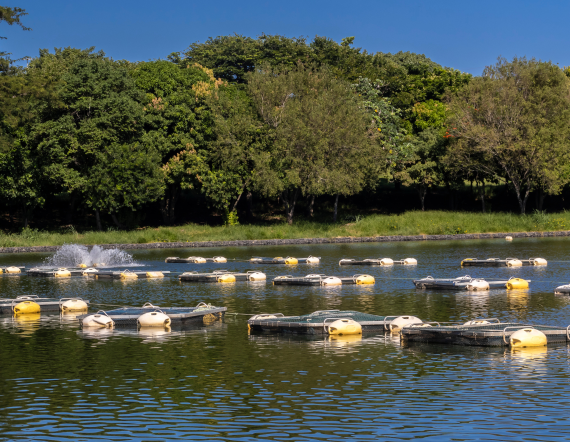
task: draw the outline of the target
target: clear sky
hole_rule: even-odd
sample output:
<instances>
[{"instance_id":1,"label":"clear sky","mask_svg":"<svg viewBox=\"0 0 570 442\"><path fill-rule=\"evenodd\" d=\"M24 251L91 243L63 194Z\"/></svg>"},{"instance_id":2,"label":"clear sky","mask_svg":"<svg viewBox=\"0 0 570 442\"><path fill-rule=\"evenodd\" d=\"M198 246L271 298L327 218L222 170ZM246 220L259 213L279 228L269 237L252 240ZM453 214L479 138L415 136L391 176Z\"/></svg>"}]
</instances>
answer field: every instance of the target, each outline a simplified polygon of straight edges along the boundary
<instances>
[{"instance_id":1,"label":"clear sky","mask_svg":"<svg viewBox=\"0 0 570 442\"><path fill-rule=\"evenodd\" d=\"M262 33L312 37L316 35L326 36L339 42L345 36L356 36L355 45L371 52L387 52L408 51L425 54L435 62L477 75L498 57L525 56L554 62L561 66L570 65L569 33L567 26L570 9L570 2L549 0L537 1L520 0L470 1L427 0L394 1L376 0L361 2L329 0L244 1L136 0L14 0L6 6L23 7L29 14L23 21L32 31L24 32L19 28L2 24L0 34L9 38L0 41L1 49L13 53L13 57L37 56L39 48L70 47L86 48L94 46L113 58L141 61L166 57L169 53L186 49L192 42L205 41L208 37L236 33L254 37Z\"/></svg>"}]
</instances>

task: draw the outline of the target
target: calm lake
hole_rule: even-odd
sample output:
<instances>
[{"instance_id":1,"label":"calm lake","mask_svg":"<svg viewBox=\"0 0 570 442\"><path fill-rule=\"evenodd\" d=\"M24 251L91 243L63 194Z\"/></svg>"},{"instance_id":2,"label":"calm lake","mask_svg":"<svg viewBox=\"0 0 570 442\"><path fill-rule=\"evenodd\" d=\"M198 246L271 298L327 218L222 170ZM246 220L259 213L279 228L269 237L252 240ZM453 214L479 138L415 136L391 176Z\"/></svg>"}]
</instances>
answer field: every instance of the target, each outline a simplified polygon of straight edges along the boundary
<instances>
[{"instance_id":1,"label":"calm lake","mask_svg":"<svg viewBox=\"0 0 570 442\"><path fill-rule=\"evenodd\" d=\"M139 306L148 301L159 306L194 306L202 301L229 308L224 322L188 331L81 330L74 316L45 315L31 320L0 316L0 440L69 441L154 441L179 440L270 441L483 440L568 441L570 430L567 407L570 402L570 349L565 345L514 351L510 349L417 344L402 348L398 336L377 335L339 339L247 334L248 314L280 312L289 316L327 309L351 309L379 315L413 314L426 321L462 321L480 317L563 326L570 324L570 298L553 295L554 287L570 282L570 239L533 239L424 242L372 244L133 251L133 257L145 270L206 271L225 269L234 271L257 270L267 272L267 283L202 284L180 283L175 276L161 280L98 280L78 278L64 279L0 276L0 298L31 294L57 298L79 296L92 301L90 312L124 305ZM504 279L514 276L532 279L530 290L477 292L417 291L410 280L423 277L454 277L466 275ZM366 272L377 278L374 286L298 287L274 287L270 280L277 275L305 275L311 272L345 276ZM253 256L321 256L320 265L257 265L233 260L225 264L164 264L166 256L223 256L244 261ZM549 261L547 267L497 268L460 268L461 259L469 257L543 257ZM339 267L340 258L384 258L417 258L417 267ZM39 265L52 254L0 255L0 265Z\"/></svg>"}]
</instances>

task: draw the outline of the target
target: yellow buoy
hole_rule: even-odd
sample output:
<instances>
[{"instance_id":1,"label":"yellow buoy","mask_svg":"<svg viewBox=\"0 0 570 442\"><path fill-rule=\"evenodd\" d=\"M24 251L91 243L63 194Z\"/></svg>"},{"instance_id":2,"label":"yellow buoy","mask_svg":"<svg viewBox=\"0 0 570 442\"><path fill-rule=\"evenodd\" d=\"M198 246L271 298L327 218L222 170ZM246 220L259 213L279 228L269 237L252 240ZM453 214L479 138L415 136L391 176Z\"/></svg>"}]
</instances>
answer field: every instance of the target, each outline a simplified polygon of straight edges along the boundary
<instances>
[{"instance_id":1,"label":"yellow buoy","mask_svg":"<svg viewBox=\"0 0 570 442\"><path fill-rule=\"evenodd\" d=\"M289 257L285 258L285 264L290 265L294 265L298 264L298 259L293 257Z\"/></svg>"},{"instance_id":2,"label":"yellow buoy","mask_svg":"<svg viewBox=\"0 0 570 442\"><path fill-rule=\"evenodd\" d=\"M120 274L120 278L123 280L129 280L138 279L138 275L136 273L128 271L121 272Z\"/></svg>"},{"instance_id":3,"label":"yellow buoy","mask_svg":"<svg viewBox=\"0 0 570 442\"><path fill-rule=\"evenodd\" d=\"M226 263L227 261L228 260L224 257L220 256L216 256L214 257L213 258L213 262L218 263Z\"/></svg>"},{"instance_id":4,"label":"yellow buoy","mask_svg":"<svg viewBox=\"0 0 570 442\"><path fill-rule=\"evenodd\" d=\"M82 263L83 264L79 264L78 267L81 268L85 268L89 267L87 265Z\"/></svg>"},{"instance_id":5,"label":"yellow buoy","mask_svg":"<svg viewBox=\"0 0 570 442\"><path fill-rule=\"evenodd\" d=\"M390 266L394 265L394 263L392 259L390 258L383 258L380 260L380 264L383 266Z\"/></svg>"},{"instance_id":6,"label":"yellow buoy","mask_svg":"<svg viewBox=\"0 0 570 442\"><path fill-rule=\"evenodd\" d=\"M83 311L88 309L88 306L86 302L80 299L75 298L64 301L60 306L62 311L62 312L66 313L67 312L79 311Z\"/></svg>"},{"instance_id":7,"label":"yellow buoy","mask_svg":"<svg viewBox=\"0 0 570 442\"><path fill-rule=\"evenodd\" d=\"M11 267L7 267L5 270L6 273L21 273L21 269L17 267L13 266L9 266Z\"/></svg>"},{"instance_id":8,"label":"yellow buoy","mask_svg":"<svg viewBox=\"0 0 570 442\"><path fill-rule=\"evenodd\" d=\"M236 279L234 275L228 274L225 274L217 276L217 282L222 283L231 283L236 281Z\"/></svg>"},{"instance_id":9,"label":"yellow buoy","mask_svg":"<svg viewBox=\"0 0 570 442\"><path fill-rule=\"evenodd\" d=\"M506 288L510 290L513 289L524 289L529 288L529 285L528 281L520 278L510 278L506 284Z\"/></svg>"},{"instance_id":10,"label":"yellow buoy","mask_svg":"<svg viewBox=\"0 0 570 442\"><path fill-rule=\"evenodd\" d=\"M40 305L32 301L24 301L17 304L13 307L13 312L17 315L22 314L26 314L39 313L41 309Z\"/></svg>"},{"instance_id":11,"label":"yellow buoy","mask_svg":"<svg viewBox=\"0 0 570 442\"><path fill-rule=\"evenodd\" d=\"M351 319L338 319L328 325L328 335L355 335L362 334L362 328L361 324Z\"/></svg>"},{"instance_id":12,"label":"yellow buoy","mask_svg":"<svg viewBox=\"0 0 570 442\"><path fill-rule=\"evenodd\" d=\"M509 341L512 348L523 347L538 347L547 345L547 338L545 334L540 331L533 328L526 328L519 330L515 331L510 337Z\"/></svg>"},{"instance_id":13,"label":"yellow buoy","mask_svg":"<svg viewBox=\"0 0 570 442\"><path fill-rule=\"evenodd\" d=\"M162 272L158 272L154 271L156 272L146 272L146 277L149 278L164 278L164 274Z\"/></svg>"},{"instance_id":14,"label":"yellow buoy","mask_svg":"<svg viewBox=\"0 0 570 442\"><path fill-rule=\"evenodd\" d=\"M506 263L508 267L519 267L523 265L522 263L523 262L518 259L511 259L507 258L507 262Z\"/></svg>"},{"instance_id":15,"label":"yellow buoy","mask_svg":"<svg viewBox=\"0 0 570 442\"><path fill-rule=\"evenodd\" d=\"M64 268L60 268L54 272L54 277L71 277L71 273L68 269Z\"/></svg>"},{"instance_id":16,"label":"yellow buoy","mask_svg":"<svg viewBox=\"0 0 570 442\"><path fill-rule=\"evenodd\" d=\"M375 279L373 276L369 275L357 275L355 279L355 281L357 285L364 284L375 284Z\"/></svg>"},{"instance_id":17,"label":"yellow buoy","mask_svg":"<svg viewBox=\"0 0 570 442\"><path fill-rule=\"evenodd\" d=\"M171 319L167 315L162 312L158 311L151 312L147 312L140 316L137 320L138 325L142 327L168 327L171 323Z\"/></svg>"}]
</instances>

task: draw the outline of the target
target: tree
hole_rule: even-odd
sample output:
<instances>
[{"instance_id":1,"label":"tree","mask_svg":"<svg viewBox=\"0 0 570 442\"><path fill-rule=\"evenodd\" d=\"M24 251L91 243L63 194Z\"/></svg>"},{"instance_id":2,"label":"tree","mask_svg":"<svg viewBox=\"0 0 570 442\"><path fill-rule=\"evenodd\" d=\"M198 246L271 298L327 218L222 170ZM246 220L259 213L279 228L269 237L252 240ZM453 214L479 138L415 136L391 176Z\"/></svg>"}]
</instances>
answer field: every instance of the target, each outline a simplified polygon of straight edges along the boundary
<instances>
[{"instance_id":1,"label":"tree","mask_svg":"<svg viewBox=\"0 0 570 442\"><path fill-rule=\"evenodd\" d=\"M280 194L286 212L288 224L292 224L296 202L300 194L307 195L337 194L350 195L362 189L370 170L381 155L375 142L377 132L371 128L368 116L346 83L326 69L313 69L300 63L292 69L263 67L250 75L248 87L260 116L273 131L274 143L271 154L272 168L263 169L259 176L262 189L268 194Z\"/></svg>"},{"instance_id":2,"label":"tree","mask_svg":"<svg viewBox=\"0 0 570 442\"><path fill-rule=\"evenodd\" d=\"M164 224L172 224L175 220L175 208L182 189L191 189L201 186L197 177L202 175L207 171L205 142L210 135L212 123L211 113L203 101L222 83L216 81L211 71L197 64L179 65L163 60L137 64L131 72L137 87L146 93L144 143L153 145L161 155L161 168L165 189L163 197L160 202Z\"/></svg>"},{"instance_id":3,"label":"tree","mask_svg":"<svg viewBox=\"0 0 570 442\"><path fill-rule=\"evenodd\" d=\"M22 17L28 14L25 9L20 8L16 7L13 8L4 6L0 6L0 23L4 22L11 26L15 24L21 27L25 31L31 30L31 28L24 26L20 19ZM0 36L0 39L6 39L6 37Z\"/></svg>"},{"instance_id":4,"label":"tree","mask_svg":"<svg viewBox=\"0 0 570 442\"><path fill-rule=\"evenodd\" d=\"M100 229L99 211L107 211L116 222L116 214L121 207L134 209L145 202L157 200L162 194L161 184L157 172L159 167L157 154L152 146L140 144L144 125L143 103L144 95L138 90L126 69L110 60L95 58L78 58L63 76L58 90L59 102L46 107L37 123L33 125L27 141L34 152L35 159L45 181L71 194L81 195L87 205L95 210ZM148 167L153 161L155 166ZM135 174L138 178L132 181Z\"/></svg>"},{"instance_id":5,"label":"tree","mask_svg":"<svg viewBox=\"0 0 570 442\"><path fill-rule=\"evenodd\" d=\"M569 133L570 103L568 81L562 70L552 63L523 58L515 58L510 62L500 57L496 65L485 68L483 77L476 78L449 99L451 110L448 126L454 138L448 161L466 165L491 177L498 174L512 185L515 191L521 214L525 213L528 196L533 189L539 188L548 194L558 194L569 179L567 163L570 158Z\"/></svg>"},{"instance_id":6,"label":"tree","mask_svg":"<svg viewBox=\"0 0 570 442\"><path fill-rule=\"evenodd\" d=\"M266 125L259 117L255 106L251 98L242 87L233 85L221 88L217 94L213 94L209 97L208 104L213 116L212 137L208 144L208 161L211 170L203 177L202 190L215 207L223 212L227 223L230 216L235 220L237 219L236 208L244 192L259 188L263 186L257 178L264 173L264 169L269 167L268 132Z\"/></svg>"}]
</instances>

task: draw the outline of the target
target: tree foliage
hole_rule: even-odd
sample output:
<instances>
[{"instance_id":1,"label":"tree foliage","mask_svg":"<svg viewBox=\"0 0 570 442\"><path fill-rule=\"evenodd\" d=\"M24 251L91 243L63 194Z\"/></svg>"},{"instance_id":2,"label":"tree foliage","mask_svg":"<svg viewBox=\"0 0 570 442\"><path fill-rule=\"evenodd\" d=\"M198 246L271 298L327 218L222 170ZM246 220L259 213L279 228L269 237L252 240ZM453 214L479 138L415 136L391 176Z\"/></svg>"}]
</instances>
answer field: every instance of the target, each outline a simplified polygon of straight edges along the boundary
<instances>
[{"instance_id":1,"label":"tree foliage","mask_svg":"<svg viewBox=\"0 0 570 442\"><path fill-rule=\"evenodd\" d=\"M561 69L549 62L542 62L534 59L516 58L511 62L500 58L495 65L487 67L482 77L476 78L450 98L450 123L454 142L448 158L449 164L464 165L482 172L490 177L497 175L511 183L516 195L521 214L525 213L528 196L533 189L540 188L549 194L557 194L569 178L568 161L570 157L568 143L570 108L568 80Z\"/></svg>"}]
</instances>

